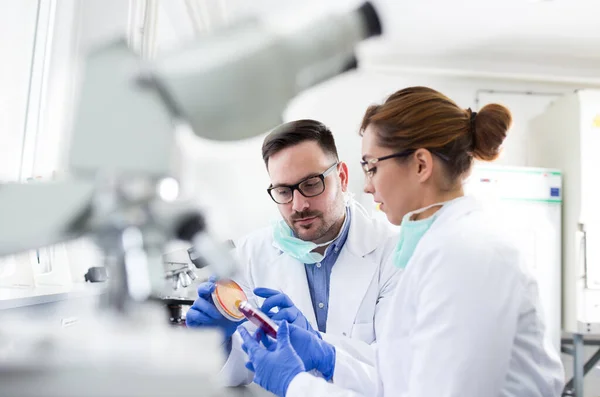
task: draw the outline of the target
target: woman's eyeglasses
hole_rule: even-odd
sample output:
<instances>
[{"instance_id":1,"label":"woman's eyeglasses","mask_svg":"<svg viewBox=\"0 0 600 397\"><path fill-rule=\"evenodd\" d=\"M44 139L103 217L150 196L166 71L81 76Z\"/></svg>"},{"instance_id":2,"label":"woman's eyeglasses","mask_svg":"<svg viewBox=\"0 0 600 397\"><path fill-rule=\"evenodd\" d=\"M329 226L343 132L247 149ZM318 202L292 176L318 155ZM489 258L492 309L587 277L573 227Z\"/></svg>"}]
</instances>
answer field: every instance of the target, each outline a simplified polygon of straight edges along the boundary
<instances>
[{"instance_id":1,"label":"woman's eyeglasses","mask_svg":"<svg viewBox=\"0 0 600 397\"><path fill-rule=\"evenodd\" d=\"M377 167L374 165L382 161L393 158L400 158L409 156L417 151L414 149L409 149L404 151L380 157L361 161L360 163L362 167L363 171L367 177L371 178L375 174ZM430 152L445 161L449 161L448 157L436 151L430 150Z\"/></svg>"}]
</instances>

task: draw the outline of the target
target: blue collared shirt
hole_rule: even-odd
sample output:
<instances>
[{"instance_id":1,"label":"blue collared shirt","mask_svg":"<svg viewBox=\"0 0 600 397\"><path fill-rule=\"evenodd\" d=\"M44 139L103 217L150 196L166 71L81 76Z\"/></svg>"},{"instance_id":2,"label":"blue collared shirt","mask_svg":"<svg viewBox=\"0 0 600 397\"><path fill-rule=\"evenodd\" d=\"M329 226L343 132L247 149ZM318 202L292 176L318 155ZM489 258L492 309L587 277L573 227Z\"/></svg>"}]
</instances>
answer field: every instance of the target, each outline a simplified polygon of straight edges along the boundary
<instances>
[{"instance_id":1,"label":"blue collared shirt","mask_svg":"<svg viewBox=\"0 0 600 397\"><path fill-rule=\"evenodd\" d=\"M346 208L346 217L339 236L327 247L323 260L314 264L305 264L305 269L310 293L319 331L326 332L326 327L328 311L330 283L330 278L333 267L347 239L351 218L350 208Z\"/></svg>"}]
</instances>

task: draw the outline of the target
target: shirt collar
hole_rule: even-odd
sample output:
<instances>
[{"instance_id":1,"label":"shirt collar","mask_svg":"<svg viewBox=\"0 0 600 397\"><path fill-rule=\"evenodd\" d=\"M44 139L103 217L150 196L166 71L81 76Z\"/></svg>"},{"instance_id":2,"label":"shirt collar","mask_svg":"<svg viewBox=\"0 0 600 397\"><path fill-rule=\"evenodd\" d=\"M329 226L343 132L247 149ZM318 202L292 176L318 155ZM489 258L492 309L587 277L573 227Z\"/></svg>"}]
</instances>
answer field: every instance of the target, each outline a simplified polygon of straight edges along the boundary
<instances>
[{"instance_id":1,"label":"shirt collar","mask_svg":"<svg viewBox=\"0 0 600 397\"><path fill-rule=\"evenodd\" d=\"M325 255L326 256L328 252L331 247L337 252L342 248L346 241L348 236L351 219L351 212L349 207L346 207L346 214L345 219L340 232L337 237L326 250Z\"/></svg>"}]
</instances>

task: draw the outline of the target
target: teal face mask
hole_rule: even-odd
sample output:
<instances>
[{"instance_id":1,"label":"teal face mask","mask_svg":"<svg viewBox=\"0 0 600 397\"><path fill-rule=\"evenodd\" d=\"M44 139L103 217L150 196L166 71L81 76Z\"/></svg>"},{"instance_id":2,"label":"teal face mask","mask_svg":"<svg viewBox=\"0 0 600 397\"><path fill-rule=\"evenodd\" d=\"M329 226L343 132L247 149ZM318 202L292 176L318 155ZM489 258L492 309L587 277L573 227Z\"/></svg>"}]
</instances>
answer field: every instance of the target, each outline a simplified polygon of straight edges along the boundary
<instances>
[{"instance_id":1,"label":"teal face mask","mask_svg":"<svg viewBox=\"0 0 600 397\"><path fill-rule=\"evenodd\" d=\"M329 245L334 240L320 244L302 240L294 236L290 227L282 219L273 226L273 231L274 245L282 251L303 263L310 264L322 261L324 257L320 253L312 252L316 248Z\"/></svg>"},{"instance_id":2,"label":"teal face mask","mask_svg":"<svg viewBox=\"0 0 600 397\"><path fill-rule=\"evenodd\" d=\"M428 218L420 220L411 220L412 216L423 212L435 206L444 205L443 203L438 203L426 207L406 214L403 218L401 225L398 243L394 252L394 263L397 267L404 268L406 267L416 248L423 235L428 231L436 219L440 210Z\"/></svg>"}]
</instances>

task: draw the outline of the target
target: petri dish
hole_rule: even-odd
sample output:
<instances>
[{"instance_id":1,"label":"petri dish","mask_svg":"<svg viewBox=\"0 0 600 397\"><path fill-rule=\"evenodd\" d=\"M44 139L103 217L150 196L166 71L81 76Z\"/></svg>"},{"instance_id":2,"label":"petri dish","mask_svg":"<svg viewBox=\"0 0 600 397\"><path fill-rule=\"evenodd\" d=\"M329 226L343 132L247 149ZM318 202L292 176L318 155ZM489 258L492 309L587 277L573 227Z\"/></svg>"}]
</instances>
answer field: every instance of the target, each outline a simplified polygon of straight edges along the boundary
<instances>
[{"instance_id":1,"label":"petri dish","mask_svg":"<svg viewBox=\"0 0 600 397\"><path fill-rule=\"evenodd\" d=\"M247 297L243 290L235 281L227 279L222 279L216 282L216 287L212 294L213 301L218 310L223 314L223 316L231 321L238 322L245 318L244 314L239 309L239 304L244 301L247 301Z\"/></svg>"}]
</instances>

